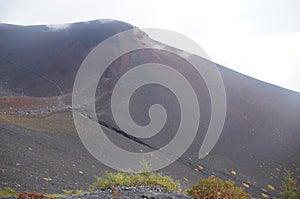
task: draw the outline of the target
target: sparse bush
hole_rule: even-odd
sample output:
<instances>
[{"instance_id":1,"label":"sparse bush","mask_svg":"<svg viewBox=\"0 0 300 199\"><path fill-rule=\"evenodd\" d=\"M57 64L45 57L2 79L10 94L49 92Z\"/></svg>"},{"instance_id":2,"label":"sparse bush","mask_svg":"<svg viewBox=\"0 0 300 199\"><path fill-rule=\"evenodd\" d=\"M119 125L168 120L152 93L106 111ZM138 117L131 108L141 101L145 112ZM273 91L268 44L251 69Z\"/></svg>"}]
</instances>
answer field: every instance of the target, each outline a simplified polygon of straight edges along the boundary
<instances>
[{"instance_id":1,"label":"sparse bush","mask_svg":"<svg viewBox=\"0 0 300 199\"><path fill-rule=\"evenodd\" d=\"M245 192L242 188L238 187L235 186L234 182L230 181L224 181L221 179L214 177L210 177L206 179L204 179L199 181L198 185L192 187L192 189L188 190L187 191L188 195L193 196L197 199L217 199L221 198L226 199L249 199L250 195Z\"/></svg>"},{"instance_id":2,"label":"sparse bush","mask_svg":"<svg viewBox=\"0 0 300 199\"><path fill-rule=\"evenodd\" d=\"M19 193L14 190L10 188L6 188L5 190L0 190L0 197L14 196L18 196Z\"/></svg>"},{"instance_id":3,"label":"sparse bush","mask_svg":"<svg viewBox=\"0 0 300 199\"><path fill-rule=\"evenodd\" d=\"M58 193L46 194L44 195L50 198L64 197L69 196L78 196L83 194L85 192L82 190L64 190L63 188L62 193Z\"/></svg>"},{"instance_id":4,"label":"sparse bush","mask_svg":"<svg viewBox=\"0 0 300 199\"><path fill-rule=\"evenodd\" d=\"M105 177L96 177L96 182L92 184L91 188L93 189L102 188L107 189L111 187L112 186L127 186L125 187L143 186L141 185L154 187L158 186L166 189L164 190L166 191L174 191L179 192L180 190L180 185L178 181L174 181L171 177L167 176L163 176L162 174L158 173L151 172L149 173L142 173L136 174L128 172L120 172L116 173L106 172Z\"/></svg>"},{"instance_id":5,"label":"sparse bush","mask_svg":"<svg viewBox=\"0 0 300 199\"><path fill-rule=\"evenodd\" d=\"M282 183L281 190L282 188L281 197L283 199L299 199L300 197L300 186L296 184L298 183L296 179L292 176L292 173L288 170L286 170L285 173L285 177L283 182Z\"/></svg>"}]
</instances>

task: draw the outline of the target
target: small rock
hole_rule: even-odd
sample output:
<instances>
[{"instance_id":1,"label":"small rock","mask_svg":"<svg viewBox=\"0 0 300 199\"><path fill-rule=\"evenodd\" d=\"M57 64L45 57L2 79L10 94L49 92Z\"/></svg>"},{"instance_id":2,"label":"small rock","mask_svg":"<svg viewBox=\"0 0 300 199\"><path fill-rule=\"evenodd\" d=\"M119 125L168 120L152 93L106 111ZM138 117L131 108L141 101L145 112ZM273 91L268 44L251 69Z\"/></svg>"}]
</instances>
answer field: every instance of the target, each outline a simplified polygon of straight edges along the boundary
<instances>
[{"instance_id":1,"label":"small rock","mask_svg":"<svg viewBox=\"0 0 300 199\"><path fill-rule=\"evenodd\" d=\"M41 178L46 181L48 181L46 182L53 180L50 178Z\"/></svg>"}]
</instances>

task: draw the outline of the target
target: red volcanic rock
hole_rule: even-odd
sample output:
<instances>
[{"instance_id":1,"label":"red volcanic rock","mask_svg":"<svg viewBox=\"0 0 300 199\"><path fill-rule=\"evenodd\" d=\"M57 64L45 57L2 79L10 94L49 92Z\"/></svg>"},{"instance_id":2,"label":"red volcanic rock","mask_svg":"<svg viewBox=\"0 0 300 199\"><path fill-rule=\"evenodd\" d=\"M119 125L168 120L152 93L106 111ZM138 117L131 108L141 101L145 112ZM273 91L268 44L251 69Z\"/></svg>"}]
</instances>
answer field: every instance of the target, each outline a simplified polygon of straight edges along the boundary
<instances>
[{"instance_id":1,"label":"red volcanic rock","mask_svg":"<svg viewBox=\"0 0 300 199\"><path fill-rule=\"evenodd\" d=\"M39 193L33 192L21 192L18 197L18 199L55 199L51 197L47 197L44 195Z\"/></svg>"}]
</instances>

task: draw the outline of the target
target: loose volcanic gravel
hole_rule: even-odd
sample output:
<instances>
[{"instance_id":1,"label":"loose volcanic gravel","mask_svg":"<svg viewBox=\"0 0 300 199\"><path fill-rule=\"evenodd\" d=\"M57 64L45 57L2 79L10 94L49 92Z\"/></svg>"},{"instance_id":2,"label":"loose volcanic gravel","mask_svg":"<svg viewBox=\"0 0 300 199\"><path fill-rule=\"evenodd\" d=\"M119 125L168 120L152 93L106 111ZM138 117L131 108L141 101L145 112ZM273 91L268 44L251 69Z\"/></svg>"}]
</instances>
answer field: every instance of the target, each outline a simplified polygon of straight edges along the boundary
<instances>
[{"instance_id":1,"label":"loose volcanic gravel","mask_svg":"<svg viewBox=\"0 0 300 199\"><path fill-rule=\"evenodd\" d=\"M163 189L159 188L154 189L150 187L146 186L139 186L137 187L116 187L112 189L94 191L93 193L87 192L81 195L73 196L60 197L56 197L56 199L92 199L96 198L107 199L192 199L195 197L191 197L177 193L169 192L164 192ZM17 199L17 197L3 197L0 199Z\"/></svg>"}]
</instances>

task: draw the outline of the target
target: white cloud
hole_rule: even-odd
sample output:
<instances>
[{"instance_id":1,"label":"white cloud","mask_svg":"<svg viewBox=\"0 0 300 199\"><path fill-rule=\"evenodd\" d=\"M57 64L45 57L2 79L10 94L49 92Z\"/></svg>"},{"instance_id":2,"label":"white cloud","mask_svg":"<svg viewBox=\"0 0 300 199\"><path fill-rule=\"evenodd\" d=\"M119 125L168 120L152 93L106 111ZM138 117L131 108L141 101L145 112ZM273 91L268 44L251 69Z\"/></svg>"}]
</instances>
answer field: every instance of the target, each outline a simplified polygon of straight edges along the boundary
<instances>
[{"instance_id":1,"label":"white cloud","mask_svg":"<svg viewBox=\"0 0 300 199\"><path fill-rule=\"evenodd\" d=\"M49 24L51 25L47 25L47 27L54 30L54 31L58 30L67 29L70 27L70 24Z\"/></svg>"},{"instance_id":2,"label":"white cloud","mask_svg":"<svg viewBox=\"0 0 300 199\"><path fill-rule=\"evenodd\" d=\"M296 66L300 65L299 53L300 39L300 32L284 33L275 33L267 35L260 35L250 24L248 27L238 25L223 30L223 34L213 33L209 36L204 38L203 46L213 60L226 66L229 66L233 69L262 80L300 91L300 84L291 84L291 79L293 74L300 74L300 69Z\"/></svg>"}]
</instances>

